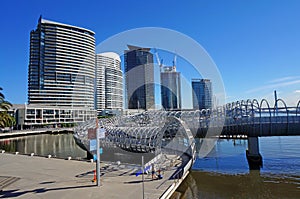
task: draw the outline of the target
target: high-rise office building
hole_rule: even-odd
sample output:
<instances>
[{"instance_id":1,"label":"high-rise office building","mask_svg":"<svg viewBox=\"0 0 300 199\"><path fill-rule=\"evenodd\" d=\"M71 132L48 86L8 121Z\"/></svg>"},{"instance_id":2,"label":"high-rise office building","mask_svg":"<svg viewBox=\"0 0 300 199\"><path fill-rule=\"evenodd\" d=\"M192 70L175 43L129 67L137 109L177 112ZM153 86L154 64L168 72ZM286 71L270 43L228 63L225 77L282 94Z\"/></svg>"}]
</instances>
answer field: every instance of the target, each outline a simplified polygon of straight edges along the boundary
<instances>
[{"instance_id":1,"label":"high-rise office building","mask_svg":"<svg viewBox=\"0 0 300 199\"><path fill-rule=\"evenodd\" d=\"M212 108L212 84L210 80L208 79L192 79L192 86L193 104L193 108L196 109L208 109Z\"/></svg>"},{"instance_id":2,"label":"high-rise office building","mask_svg":"<svg viewBox=\"0 0 300 199\"><path fill-rule=\"evenodd\" d=\"M115 110L119 110L123 108L123 77L121 67L121 60L118 54L111 52L104 53L98 54L96 56L96 107L98 113L106 109Z\"/></svg>"},{"instance_id":3,"label":"high-rise office building","mask_svg":"<svg viewBox=\"0 0 300 199\"><path fill-rule=\"evenodd\" d=\"M162 105L164 109L169 110L181 109L181 92L180 73L176 71L176 66L164 66L160 74L161 76L161 97Z\"/></svg>"},{"instance_id":4,"label":"high-rise office building","mask_svg":"<svg viewBox=\"0 0 300 199\"><path fill-rule=\"evenodd\" d=\"M125 62L125 73L126 91L127 103L129 109L143 109L147 110L153 108L155 103L155 99L154 94L155 94L154 79L154 74L153 55L150 51L150 48L145 48L134 46L128 45L128 50L125 50L125 56L124 54Z\"/></svg>"},{"instance_id":5,"label":"high-rise office building","mask_svg":"<svg viewBox=\"0 0 300 199\"><path fill-rule=\"evenodd\" d=\"M28 77L28 100L29 104L37 104L51 106L78 107L85 107L94 109L94 89L95 67L95 40L93 31L83 28L47 20L40 17L37 28L30 33L30 53Z\"/></svg>"}]
</instances>

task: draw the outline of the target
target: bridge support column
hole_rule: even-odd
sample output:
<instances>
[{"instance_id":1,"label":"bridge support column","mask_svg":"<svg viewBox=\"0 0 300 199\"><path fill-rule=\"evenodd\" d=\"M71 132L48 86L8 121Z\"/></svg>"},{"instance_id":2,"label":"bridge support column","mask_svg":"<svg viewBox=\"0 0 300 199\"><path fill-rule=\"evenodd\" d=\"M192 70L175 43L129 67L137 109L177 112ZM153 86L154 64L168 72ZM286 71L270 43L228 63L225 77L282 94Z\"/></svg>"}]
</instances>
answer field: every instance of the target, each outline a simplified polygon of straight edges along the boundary
<instances>
[{"instance_id":1,"label":"bridge support column","mask_svg":"<svg viewBox=\"0 0 300 199\"><path fill-rule=\"evenodd\" d=\"M259 146L258 137L248 137L248 150L246 150L246 155L250 170L258 170L262 167L263 163L262 161L262 157L259 152Z\"/></svg>"}]
</instances>

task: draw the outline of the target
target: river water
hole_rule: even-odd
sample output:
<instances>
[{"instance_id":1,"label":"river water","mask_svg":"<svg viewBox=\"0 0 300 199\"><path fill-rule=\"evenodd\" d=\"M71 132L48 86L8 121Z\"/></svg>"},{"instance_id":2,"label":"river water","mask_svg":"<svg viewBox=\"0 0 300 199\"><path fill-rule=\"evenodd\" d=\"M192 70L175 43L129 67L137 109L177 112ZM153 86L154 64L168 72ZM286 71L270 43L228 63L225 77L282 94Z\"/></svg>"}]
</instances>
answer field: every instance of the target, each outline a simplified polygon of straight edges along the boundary
<instances>
[{"instance_id":1,"label":"river water","mask_svg":"<svg viewBox=\"0 0 300 199\"><path fill-rule=\"evenodd\" d=\"M247 147L247 140L231 140L219 139L211 152L204 158L197 158L192 170L186 179L177 190L177 198L185 199L208 198L274 198L300 198L300 136L292 137L273 137L259 138L260 147L260 151L263 158L263 167L260 172L255 171L249 172L248 165L245 154ZM72 134L68 134L46 135L36 135L17 138L4 139L0 139L0 148L8 152L13 152L18 151L22 154L27 154L34 153L41 156L46 156L50 154L55 157L61 158L65 158L70 156L74 159L84 159L86 156L86 152L77 146L73 138ZM125 152L117 148L111 148L109 149L104 149L104 154L101 155L101 160L106 160L126 162L139 164L141 154L134 154ZM151 155L145 159L151 159Z\"/></svg>"},{"instance_id":2,"label":"river water","mask_svg":"<svg viewBox=\"0 0 300 199\"><path fill-rule=\"evenodd\" d=\"M181 198L187 199L202 198L218 198L222 199L233 198L300 198L300 136L292 137L267 137L259 138L260 152L263 158L263 167L260 171L253 171L249 172L245 151L247 148L247 140L228 140L222 139L218 140L212 151L204 158L197 158L193 167L192 171L181 186L177 190Z\"/></svg>"},{"instance_id":3,"label":"river water","mask_svg":"<svg viewBox=\"0 0 300 199\"><path fill-rule=\"evenodd\" d=\"M35 153L35 155L43 156L52 155L53 157L62 158L72 157L74 159L81 159L87 156L86 152L79 147L78 146L73 138L73 134L69 133L70 134L47 134L33 135L21 137L12 138L4 139L0 139L0 149L4 150L7 152L14 152L18 151L21 154L26 154Z\"/></svg>"},{"instance_id":4,"label":"river water","mask_svg":"<svg viewBox=\"0 0 300 199\"><path fill-rule=\"evenodd\" d=\"M73 159L82 160L87 158L87 152L79 147L76 143L73 137L73 134L69 133L70 134L45 134L25 136L21 137L4 139L0 139L0 149L5 151L13 153L17 151L21 154L29 154L33 153L39 156L46 156L50 155L57 158L66 158L70 157ZM117 147L106 147L102 146L103 150L103 154L101 154L101 161L117 162L117 161L128 164L141 165L142 156L144 156L145 162L150 161L155 155L151 153L146 154L138 153L134 153L123 150Z\"/></svg>"}]
</instances>

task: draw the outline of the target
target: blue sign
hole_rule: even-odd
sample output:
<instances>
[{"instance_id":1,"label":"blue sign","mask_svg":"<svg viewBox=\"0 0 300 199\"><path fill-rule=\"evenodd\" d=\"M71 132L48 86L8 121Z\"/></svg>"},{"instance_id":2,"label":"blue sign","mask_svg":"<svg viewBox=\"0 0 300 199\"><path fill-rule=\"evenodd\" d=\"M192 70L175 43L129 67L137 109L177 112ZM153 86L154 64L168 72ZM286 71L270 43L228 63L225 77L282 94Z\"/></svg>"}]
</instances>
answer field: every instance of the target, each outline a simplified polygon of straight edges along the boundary
<instances>
[{"instance_id":1,"label":"blue sign","mask_svg":"<svg viewBox=\"0 0 300 199\"><path fill-rule=\"evenodd\" d=\"M93 154L93 160L96 161L97 159L97 154ZM100 154L103 154L103 148L100 148Z\"/></svg>"},{"instance_id":2,"label":"blue sign","mask_svg":"<svg viewBox=\"0 0 300 199\"><path fill-rule=\"evenodd\" d=\"M97 140L96 139L92 139L91 141L90 139L90 151L95 151L97 148Z\"/></svg>"},{"instance_id":3,"label":"blue sign","mask_svg":"<svg viewBox=\"0 0 300 199\"><path fill-rule=\"evenodd\" d=\"M142 174L142 170L138 170L140 171L137 171L136 175L135 173L136 177ZM149 169L150 171L151 166L150 165L148 166L144 169L144 172L148 171Z\"/></svg>"}]
</instances>

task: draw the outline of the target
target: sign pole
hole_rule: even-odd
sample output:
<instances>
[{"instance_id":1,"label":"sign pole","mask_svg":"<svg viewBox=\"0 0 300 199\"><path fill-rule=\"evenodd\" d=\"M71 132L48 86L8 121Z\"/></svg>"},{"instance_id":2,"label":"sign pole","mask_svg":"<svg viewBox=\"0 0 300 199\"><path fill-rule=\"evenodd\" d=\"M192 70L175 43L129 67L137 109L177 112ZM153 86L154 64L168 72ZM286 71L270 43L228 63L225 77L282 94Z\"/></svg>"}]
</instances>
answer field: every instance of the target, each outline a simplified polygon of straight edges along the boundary
<instances>
[{"instance_id":1,"label":"sign pole","mask_svg":"<svg viewBox=\"0 0 300 199\"><path fill-rule=\"evenodd\" d=\"M98 127L99 129L98 122L98 118L96 118L96 141L97 139L96 144L96 149L97 147L96 153L97 159L96 163L97 179L97 185L99 188L100 184L100 147L99 136Z\"/></svg>"},{"instance_id":2,"label":"sign pole","mask_svg":"<svg viewBox=\"0 0 300 199\"><path fill-rule=\"evenodd\" d=\"M144 199L144 156L142 156L142 185L143 199Z\"/></svg>"}]
</instances>

